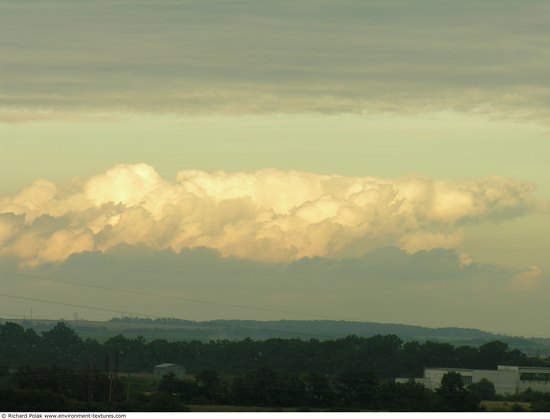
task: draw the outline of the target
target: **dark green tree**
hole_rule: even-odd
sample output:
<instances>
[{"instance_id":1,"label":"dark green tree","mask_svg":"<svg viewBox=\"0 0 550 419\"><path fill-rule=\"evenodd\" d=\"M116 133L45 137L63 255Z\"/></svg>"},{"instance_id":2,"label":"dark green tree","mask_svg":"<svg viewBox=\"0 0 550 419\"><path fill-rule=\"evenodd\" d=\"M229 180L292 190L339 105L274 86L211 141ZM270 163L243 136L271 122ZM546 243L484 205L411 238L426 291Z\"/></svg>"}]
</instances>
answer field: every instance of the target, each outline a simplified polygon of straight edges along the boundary
<instances>
[{"instance_id":1,"label":"dark green tree","mask_svg":"<svg viewBox=\"0 0 550 419\"><path fill-rule=\"evenodd\" d=\"M304 375L303 379L305 386L307 397L304 402L307 406L314 407L329 407L338 405L340 401L336 393L332 382L327 375L313 372Z\"/></svg>"},{"instance_id":2,"label":"dark green tree","mask_svg":"<svg viewBox=\"0 0 550 419\"><path fill-rule=\"evenodd\" d=\"M538 400L536 401L531 403L531 411L540 412L550 412L550 401L542 400Z\"/></svg>"},{"instance_id":3,"label":"dark green tree","mask_svg":"<svg viewBox=\"0 0 550 419\"><path fill-rule=\"evenodd\" d=\"M440 387L436 391L436 400L435 409L438 411L479 411L479 400L469 392L468 392L463 383L462 376L456 372L448 372L442 378Z\"/></svg>"},{"instance_id":4,"label":"dark green tree","mask_svg":"<svg viewBox=\"0 0 550 419\"><path fill-rule=\"evenodd\" d=\"M507 344L501 341L496 340L485 344L479 347L479 352L481 356L483 363L482 367L489 369L496 369L498 365L506 364L509 358L509 348Z\"/></svg>"},{"instance_id":5,"label":"dark green tree","mask_svg":"<svg viewBox=\"0 0 550 419\"><path fill-rule=\"evenodd\" d=\"M44 351L44 355L49 361L51 365L76 366L82 363L83 342L74 330L60 321L55 327L48 331L43 332L42 345Z\"/></svg>"},{"instance_id":6,"label":"dark green tree","mask_svg":"<svg viewBox=\"0 0 550 419\"><path fill-rule=\"evenodd\" d=\"M474 396L481 400L496 400L496 393L494 384L490 381L483 377L479 382L471 384L468 389Z\"/></svg>"},{"instance_id":7,"label":"dark green tree","mask_svg":"<svg viewBox=\"0 0 550 419\"><path fill-rule=\"evenodd\" d=\"M263 367L256 370L240 375L233 380L231 392L231 402L240 405L273 406L277 407L288 406L299 406L303 405L306 395L306 391L302 381L293 374L279 373L268 367Z\"/></svg>"},{"instance_id":8,"label":"dark green tree","mask_svg":"<svg viewBox=\"0 0 550 419\"><path fill-rule=\"evenodd\" d=\"M433 392L422 385L411 380L406 383L397 383L390 381L381 384L378 389L376 403L377 408L381 410L398 411L404 411L408 412L415 411L429 411L433 410L433 405L434 401Z\"/></svg>"},{"instance_id":9,"label":"dark green tree","mask_svg":"<svg viewBox=\"0 0 550 419\"><path fill-rule=\"evenodd\" d=\"M372 406L375 400L378 382L376 380L372 372L364 371L351 371L340 375L337 377L338 385L338 391L343 402L346 407L363 408L368 408Z\"/></svg>"},{"instance_id":10,"label":"dark green tree","mask_svg":"<svg viewBox=\"0 0 550 419\"><path fill-rule=\"evenodd\" d=\"M212 370L201 370L195 377L196 382L198 390L198 394L210 401L216 403L223 399L224 394L222 383L220 378L216 371Z\"/></svg>"},{"instance_id":11,"label":"dark green tree","mask_svg":"<svg viewBox=\"0 0 550 419\"><path fill-rule=\"evenodd\" d=\"M31 329L25 329L21 326L12 322L8 322L0 326L0 364L4 364L10 366L35 363L39 355L43 356L41 349L41 338Z\"/></svg>"}]
</instances>

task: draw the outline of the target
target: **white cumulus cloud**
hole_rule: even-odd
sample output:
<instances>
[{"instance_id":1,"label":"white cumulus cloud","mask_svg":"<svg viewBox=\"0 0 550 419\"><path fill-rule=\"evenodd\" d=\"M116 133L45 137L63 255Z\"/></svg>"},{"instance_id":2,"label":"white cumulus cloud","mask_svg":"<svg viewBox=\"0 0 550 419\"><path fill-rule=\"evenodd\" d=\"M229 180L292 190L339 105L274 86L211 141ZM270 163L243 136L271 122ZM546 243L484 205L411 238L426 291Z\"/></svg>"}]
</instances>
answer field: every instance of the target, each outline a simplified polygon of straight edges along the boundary
<instances>
[{"instance_id":1,"label":"white cumulus cloud","mask_svg":"<svg viewBox=\"0 0 550 419\"><path fill-rule=\"evenodd\" d=\"M28 266L65 260L71 254L86 251L106 251L120 244L141 244L153 249L170 249L177 252L187 248L207 247L218 250L221 255L264 261L287 262L305 257L345 257L362 255L379 246L396 245L409 252L440 247L459 248L464 224L486 220L518 216L537 207L533 194L534 186L530 183L494 177L462 182L440 181L417 176L395 179L330 175L268 169L245 173L208 172L193 170L180 171L174 181L163 179L150 165L142 164L119 164L106 172L87 179L77 179L66 185L58 185L46 180L38 180L15 195L0 198L0 253L19 258L22 264Z\"/></svg>"}]
</instances>

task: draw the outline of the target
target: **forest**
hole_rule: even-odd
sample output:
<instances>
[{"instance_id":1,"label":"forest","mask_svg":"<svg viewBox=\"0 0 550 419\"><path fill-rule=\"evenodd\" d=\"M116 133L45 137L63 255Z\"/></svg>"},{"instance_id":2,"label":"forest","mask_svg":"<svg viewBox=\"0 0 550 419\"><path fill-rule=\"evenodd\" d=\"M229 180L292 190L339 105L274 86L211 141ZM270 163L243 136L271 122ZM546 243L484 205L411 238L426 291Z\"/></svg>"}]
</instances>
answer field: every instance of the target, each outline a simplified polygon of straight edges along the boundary
<instances>
[{"instance_id":1,"label":"forest","mask_svg":"<svg viewBox=\"0 0 550 419\"><path fill-rule=\"evenodd\" d=\"M13 411L21 410L128 411L188 410L194 406L231 406L299 409L304 410L471 411L483 409L481 400L498 400L491 383L479 383L466 387L450 373L439 390L433 392L414 382L399 384L394 382L395 377L420 377L425 367L441 367L495 369L497 365L550 366L550 358L531 357L497 340L478 346L454 346L448 343L405 341L394 335L363 337L352 336L331 340L271 339L260 341L255 340L169 341L159 339L148 341L141 337L127 338L121 335L113 337L102 343L90 338L83 339L63 322L49 330L39 333L14 323L0 325L0 410ZM529 392L509 397L519 411L522 402L529 402L532 410L546 410L550 405L550 395ZM167 362L180 364L186 368L187 376L181 380L170 374L157 382L152 377L154 365Z\"/></svg>"}]
</instances>

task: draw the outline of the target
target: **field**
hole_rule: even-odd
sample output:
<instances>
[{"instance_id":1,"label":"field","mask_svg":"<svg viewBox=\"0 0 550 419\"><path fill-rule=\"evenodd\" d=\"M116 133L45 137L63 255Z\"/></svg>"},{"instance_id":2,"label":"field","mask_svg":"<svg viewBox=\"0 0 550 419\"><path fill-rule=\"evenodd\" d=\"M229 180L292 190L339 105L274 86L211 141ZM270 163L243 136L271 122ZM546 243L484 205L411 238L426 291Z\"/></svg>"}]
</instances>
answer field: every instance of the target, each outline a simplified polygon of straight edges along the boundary
<instances>
[{"instance_id":1,"label":"field","mask_svg":"<svg viewBox=\"0 0 550 419\"><path fill-rule=\"evenodd\" d=\"M531 410L531 404L526 402L497 401L482 401L480 405L490 412L511 412L520 410L529 411Z\"/></svg>"}]
</instances>

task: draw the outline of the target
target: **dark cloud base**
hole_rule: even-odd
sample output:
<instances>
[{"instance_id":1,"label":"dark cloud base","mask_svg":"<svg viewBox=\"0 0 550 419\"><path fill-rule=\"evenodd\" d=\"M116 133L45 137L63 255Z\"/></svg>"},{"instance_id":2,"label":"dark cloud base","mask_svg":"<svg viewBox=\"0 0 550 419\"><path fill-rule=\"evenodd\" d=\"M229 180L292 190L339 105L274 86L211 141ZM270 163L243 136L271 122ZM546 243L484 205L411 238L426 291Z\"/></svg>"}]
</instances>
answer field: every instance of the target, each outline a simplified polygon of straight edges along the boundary
<instances>
[{"instance_id":1,"label":"dark cloud base","mask_svg":"<svg viewBox=\"0 0 550 419\"><path fill-rule=\"evenodd\" d=\"M409 254L393 246L379 248L360 258L337 259L317 258L304 258L288 264L265 263L220 256L216 250L206 248L186 249L179 253L166 250L158 252L140 246L118 245L107 253L87 252L70 256L63 264L46 264L40 268L26 270L41 274L70 276L77 280L81 275L88 276L91 271L97 279L133 278L132 281L145 285L150 281L165 281L174 285L188 279L209 281L214 279L229 281L245 278L252 280L266 278L284 281L299 281L305 277L309 277L327 280L350 279L354 280L431 281L455 280L481 274L489 277L511 275L516 271L491 265L474 263L462 266L459 254L451 249L436 249Z\"/></svg>"},{"instance_id":2,"label":"dark cloud base","mask_svg":"<svg viewBox=\"0 0 550 419\"><path fill-rule=\"evenodd\" d=\"M214 249L198 248L175 253L170 251L154 251L141 246L119 245L107 253L94 252L74 254L61 264L45 264L35 268L18 268L17 260L5 257L0 258L0 279L3 287L0 299L2 311L27 316L33 310L35 318L71 318L77 312L80 319L106 319L137 313L157 317L171 317L196 321L222 319L287 320L325 319L410 324L434 327L470 327L504 331L502 319L508 318L510 331L519 330L520 324L533 322L546 308L542 293L517 294L509 292L509 285L520 272L509 268L477 263L462 266L460 255L453 250L437 249L408 254L395 247L379 248L360 258L337 259L307 258L287 264L266 263L221 256ZM64 302L75 306L49 304L44 301ZM85 306L103 307L102 311L88 310ZM528 303L532 310L527 314L522 308ZM27 276L17 276L6 272L20 273ZM18 300L5 295L24 297ZM49 281L39 278L50 278L58 281Z\"/></svg>"}]
</instances>

